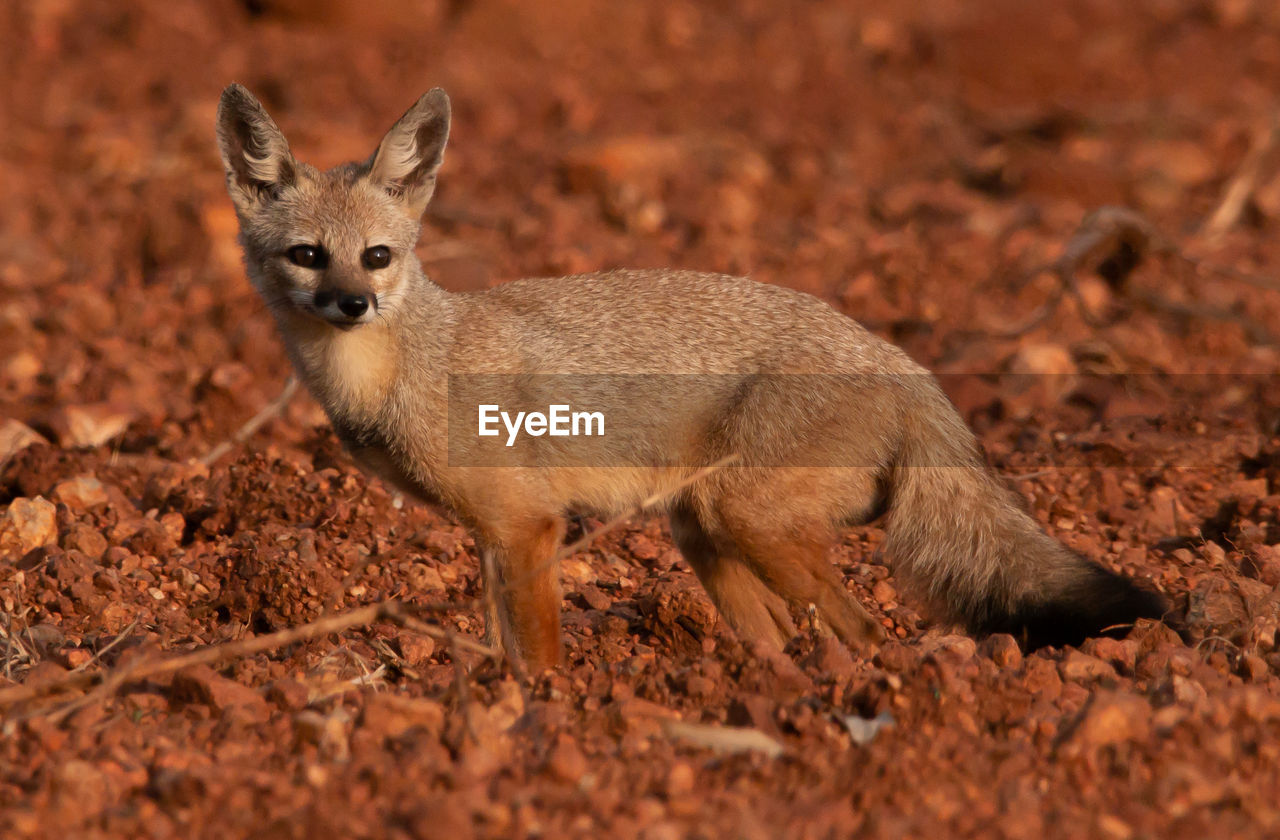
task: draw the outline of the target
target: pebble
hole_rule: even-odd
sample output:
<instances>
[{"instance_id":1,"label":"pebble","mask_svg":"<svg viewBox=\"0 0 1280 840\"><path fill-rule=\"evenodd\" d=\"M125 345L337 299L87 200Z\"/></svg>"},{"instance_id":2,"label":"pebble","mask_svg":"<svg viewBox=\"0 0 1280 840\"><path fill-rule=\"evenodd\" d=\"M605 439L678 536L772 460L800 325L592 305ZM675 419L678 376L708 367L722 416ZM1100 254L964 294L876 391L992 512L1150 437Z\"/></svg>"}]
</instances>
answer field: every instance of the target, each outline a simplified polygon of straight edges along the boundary
<instances>
[{"instance_id":1,"label":"pebble","mask_svg":"<svg viewBox=\"0 0 1280 840\"><path fill-rule=\"evenodd\" d=\"M198 665L178 672L173 676L172 689L178 696L208 705L215 712L222 713L234 707L245 707L253 711L266 711L268 705L266 699L255 689L220 675L208 666Z\"/></svg>"},{"instance_id":2,"label":"pebble","mask_svg":"<svg viewBox=\"0 0 1280 840\"><path fill-rule=\"evenodd\" d=\"M60 482L54 486L50 494L51 498L66 505L73 510L83 511L108 502L108 495L101 481L91 476L78 476Z\"/></svg>"},{"instance_id":3,"label":"pebble","mask_svg":"<svg viewBox=\"0 0 1280 840\"><path fill-rule=\"evenodd\" d=\"M0 462L4 462L10 459L13 455L29 446L39 443L48 443L47 439L29 427L15 419L6 419L0 422Z\"/></svg>"},{"instance_id":4,"label":"pebble","mask_svg":"<svg viewBox=\"0 0 1280 840\"><path fill-rule=\"evenodd\" d=\"M587 760L575 741L571 737L562 734L557 739L549 754L546 768L549 774L558 781L569 784L577 784L587 772L588 766Z\"/></svg>"},{"instance_id":5,"label":"pebble","mask_svg":"<svg viewBox=\"0 0 1280 840\"><path fill-rule=\"evenodd\" d=\"M30 498L20 497L13 500L0 518L0 558L9 557L10 562L35 549L56 544L58 535L55 505L42 497Z\"/></svg>"},{"instance_id":6,"label":"pebble","mask_svg":"<svg viewBox=\"0 0 1280 840\"><path fill-rule=\"evenodd\" d=\"M984 639L980 647L980 652L1002 669L1015 669L1021 666L1023 659L1022 651L1012 636L1008 634L995 634Z\"/></svg>"},{"instance_id":7,"label":"pebble","mask_svg":"<svg viewBox=\"0 0 1280 840\"><path fill-rule=\"evenodd\" d=\"M1107 662L1076 650L1069 650L1059 666L1060 672L1064 680L1081 682L1105 679L1114 679L1118 676L1115 668Z\"/></svg>"},{"instance_id":8,"label":"pebble","mask_svg":"<svg viewBox=\"0 0 1280 840\"><path fill-rule=\"evenodd\" d=\"M1074 741L1087 747L1098 747L1145 739L1148 735L1151 725L1152 707L1145 698L1132 694L1108 691L1101 691L1094 696L1073 736Z\"/></svg>"}]
</instances>

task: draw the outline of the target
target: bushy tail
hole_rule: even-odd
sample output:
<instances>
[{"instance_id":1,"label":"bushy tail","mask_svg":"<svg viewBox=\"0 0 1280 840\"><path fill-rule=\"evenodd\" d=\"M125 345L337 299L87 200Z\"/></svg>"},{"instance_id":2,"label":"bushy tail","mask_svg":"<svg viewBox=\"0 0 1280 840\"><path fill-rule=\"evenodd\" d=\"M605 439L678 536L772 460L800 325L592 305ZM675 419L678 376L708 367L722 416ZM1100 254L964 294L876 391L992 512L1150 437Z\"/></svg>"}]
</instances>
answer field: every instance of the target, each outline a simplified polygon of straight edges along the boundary
<instances>
[{"instance_id":1,"label":"bushy tail","mask_svg":"<svg viewBox=\"0 0 1280 840\"><path fill-rule=\"evenodd\" d=\"M1168 608L1163 596L1076 554L1043 532L1018 499L986 466L973 437L941 390L931 384L927 394L907 417L904 441L894 468L886 546L899 577L924 598L939 617L957 622L973 634L1010 633L1030 647L1079 643L1089 636L1124 632L1139 618L1161 618Z\"/></svg>"}]
</instances>

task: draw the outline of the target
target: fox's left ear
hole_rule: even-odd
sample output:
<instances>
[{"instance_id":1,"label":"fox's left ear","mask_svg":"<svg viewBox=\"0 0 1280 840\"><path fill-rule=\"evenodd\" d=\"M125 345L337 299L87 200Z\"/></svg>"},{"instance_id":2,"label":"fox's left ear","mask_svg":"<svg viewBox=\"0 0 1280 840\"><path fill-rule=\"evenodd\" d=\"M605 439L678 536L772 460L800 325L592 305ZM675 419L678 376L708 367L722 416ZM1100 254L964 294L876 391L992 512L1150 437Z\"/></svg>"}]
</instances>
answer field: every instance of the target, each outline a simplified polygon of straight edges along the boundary
<instances>
[{"instance_id":1,"label":"fox's left ear","mask_svg":"<svg viewBox=\"0 0 1280 840\"><path fill-rule=\"evenodd\" d=\"M371 161L369 178L402 201L406 209L415 219L421 217L434 191L437 171L442 162L450 126L450 101L442 89L436 88L423 95L385 135Z\"/></svg>"},{"instance_id":2,"label":"fox's left ear","mask_svg":"<svg viewBox=\"0 0 1280 840\"><path fill-rule=\"evenodd\" d=\"M246 215L256 210L277 194L280 188L295 183L297 167L283 134L256 98L243 86L233 83L222 92L217 115L217 138L228 181L228 190L238 211Z\"/></svg>"}]
</instances>

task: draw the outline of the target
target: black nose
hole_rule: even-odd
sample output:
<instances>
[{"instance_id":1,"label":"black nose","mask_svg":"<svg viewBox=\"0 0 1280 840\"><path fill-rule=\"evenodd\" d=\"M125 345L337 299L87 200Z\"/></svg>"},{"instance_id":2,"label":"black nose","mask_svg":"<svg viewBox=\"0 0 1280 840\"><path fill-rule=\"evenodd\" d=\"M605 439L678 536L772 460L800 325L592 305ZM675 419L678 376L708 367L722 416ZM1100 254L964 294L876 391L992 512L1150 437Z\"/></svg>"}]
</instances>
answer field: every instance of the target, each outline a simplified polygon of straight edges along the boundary
<instances>
[{"instance_id":1,"label":"black nose","mask_svg":"<svg viewBox=\"0 0 1280 840\"><path fill-rule=\"evenodd\" d=\"M356 318L361 316L369 309L370 303L369 299L366 295L348 294L344 293L338 297L338 307L341 312L349 317Z\"/></svg>"}]
</instances>

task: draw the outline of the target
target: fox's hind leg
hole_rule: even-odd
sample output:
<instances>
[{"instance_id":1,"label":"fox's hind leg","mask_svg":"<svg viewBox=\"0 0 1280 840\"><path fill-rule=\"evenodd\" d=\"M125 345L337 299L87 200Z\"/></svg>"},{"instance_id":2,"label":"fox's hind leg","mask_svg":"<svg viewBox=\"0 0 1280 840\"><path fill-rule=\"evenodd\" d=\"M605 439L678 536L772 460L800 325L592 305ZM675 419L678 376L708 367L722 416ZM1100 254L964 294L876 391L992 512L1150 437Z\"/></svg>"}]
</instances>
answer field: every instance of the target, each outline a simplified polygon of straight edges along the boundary
<instances>
[{"instance_id":1,"label":"fox's hind leg","mask_svg":"<svg viewBox=\"0 0 1280 840\"><path fill-rule=\"evenodd\" d=\"M838 572L825 555L831 541L825 529L812 525L802 528L789 528L781 533L743 523L732 532L751 569L769 588L802 609L812 604L842 642L852 646L864 643L877 643L885 637L882 627L845 588Z\"/></svg>"},{"instance_id":2,"label":"fox's hind leg","mask_svg":"<svg viewBox=\"0 0 1280 840\"><path fill-rule=\"evenodd\" d=\"M781 649L797 633L784 600L768 588L736 554L736 547L725 544L722 550L702 526L693 512L683 507L678 507L670 514L673 537L682 554L695 572L717 609L737 635L745 641L766 641Z\"/></svg>"}]
</instances>

